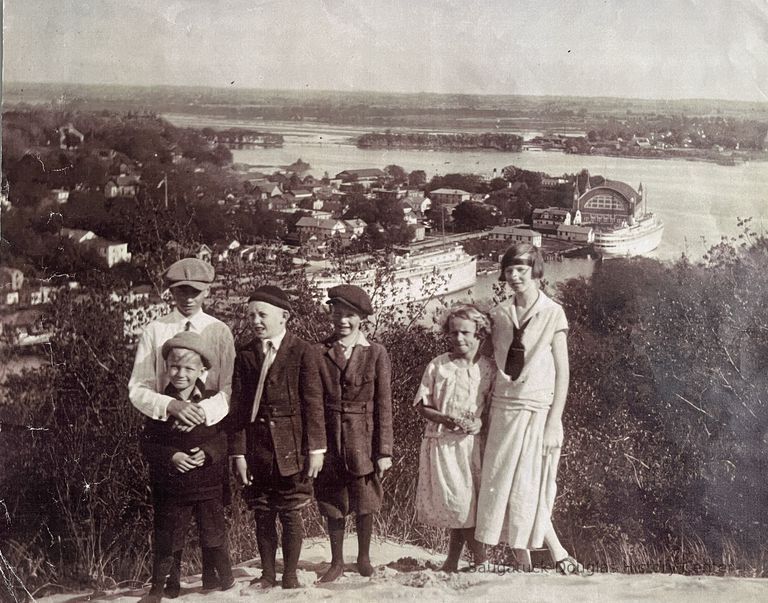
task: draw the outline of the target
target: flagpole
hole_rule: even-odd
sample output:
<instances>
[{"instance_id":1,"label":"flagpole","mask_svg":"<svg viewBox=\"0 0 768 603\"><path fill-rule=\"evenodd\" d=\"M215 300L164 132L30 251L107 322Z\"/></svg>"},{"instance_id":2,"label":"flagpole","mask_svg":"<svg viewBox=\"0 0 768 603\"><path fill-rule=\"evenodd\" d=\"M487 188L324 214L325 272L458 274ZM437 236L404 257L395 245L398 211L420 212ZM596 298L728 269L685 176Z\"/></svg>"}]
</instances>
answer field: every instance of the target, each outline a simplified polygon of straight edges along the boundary
<instances>
[{"instance_id":1,"label":"flagpole","mask_svg":"<svg viewBox=\"0 0 768 603\"><path fill-rule=\"evenodd\" d=\"M164 190L164 194L165 208L168 209L168 185L167 174L168 173L164 172L164 181L165 185Z\"/></svg>"}]
</instances>

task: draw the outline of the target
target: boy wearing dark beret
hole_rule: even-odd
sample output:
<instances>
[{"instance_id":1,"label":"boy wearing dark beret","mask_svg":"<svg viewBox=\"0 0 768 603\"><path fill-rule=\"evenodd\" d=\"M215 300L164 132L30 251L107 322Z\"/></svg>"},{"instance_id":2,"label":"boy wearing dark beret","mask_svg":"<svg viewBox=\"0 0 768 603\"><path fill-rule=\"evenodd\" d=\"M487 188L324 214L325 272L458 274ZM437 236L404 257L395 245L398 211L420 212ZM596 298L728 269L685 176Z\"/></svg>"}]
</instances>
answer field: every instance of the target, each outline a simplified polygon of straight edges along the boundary
<instances>
[{"instance_id":1,"label":"boy wearing dark beret","mask_svg":"<svg viewBox=\"0 0 768 603\"><path fill-rule=\"evenodd\" d=\"M164 594L171 598L178 596L180 589L180 565L185 537L191 517L195 516L201 545L207 552L209 562L219 579L216 585L226 591L235 585L228 551L223 503L223 486L227 460L226 435L220 425L207 426L203 424L189 431L179 429L176 420L164 421L147 418L141 441L141 449L149 465L154 511L154 541L152 583L149 593L142 598L143 603L159 602ZM201 336L192 332L181 332L164 343L161 350L169 383L164 390L164 395L192 404L197 404L217 393L206 388L199 378L210 365L211 353Z\"/></svg>"},{"instance_id":2,"label":"boy wearing dark beret","mask_svg":"<svg viewBox=\"0 0 768 603\"><path fill-rule=\"evenodd\" d=\"M251 582L252 588L270 588L277 584L275 563L278 538L275 524L279 515L282 526L283 572L281 585L285 589L298 588L297 567L301 551L303 532L301 509L310 504L313 491L312 482L321 469L326 445L322 393L316 356L312 345L289 332L286 328L292 309L288 297L279 287L263 286L254 291L248 302L248 312L256 337L238 351L233 378L233 412L229 446L247 501L255 513L257 543L262 565L262 576Z\"/></svg>"},{"instance_id":3,"label":"boy wearing dark beret","mask_svg":"<svg viewBox=\"0 0 768 603\"><path fill-rule=\"evenodd\" d=\"M330 338L317 345L321 359L320 370L323 384L327 441L326 460L315 487L319 510L327 519L332 555L331 566L321 578L320 582L332 582L341 576L344 570L343 545L346 516L355 512L358 544L357 569L362 576L369 576L373 573L369 553L374 513L380 509L382 498L381 477L391 466L392 443L391 364L386 350L381 344L369 342L360 328L361 322L374 312L370 298L361 287L346 284L330 288L328 293L334 332Z\"/></svg>"}]
</instances>

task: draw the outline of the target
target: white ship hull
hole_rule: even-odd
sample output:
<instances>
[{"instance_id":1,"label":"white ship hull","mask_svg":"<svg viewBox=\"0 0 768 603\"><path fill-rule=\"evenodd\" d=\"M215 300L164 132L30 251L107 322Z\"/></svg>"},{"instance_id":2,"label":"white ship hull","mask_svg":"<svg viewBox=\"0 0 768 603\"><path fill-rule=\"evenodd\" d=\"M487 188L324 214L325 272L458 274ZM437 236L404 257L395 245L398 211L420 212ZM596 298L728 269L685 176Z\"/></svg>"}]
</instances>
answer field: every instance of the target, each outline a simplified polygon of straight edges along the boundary
<instances>
[{"instance_id":1,"label":"white ship hull","mask_svg":"<svg viewBox=\"0 0 768 603\"><path fill-rule=\"evenodd\" d=\"M362 287L371 295L374 306L388 306L422 300L455 292L474 286L476 282L476 258L467 254L460 246L452 249L427 252L422 254L394 258L392 277L384 283L376 285L377 277L375 270L369 269L353 274L345 279L338 275L310 275L311 282L318 290L323 299L327 299L327 290L344 282Z\"/></svg>"},{"instance_id":2,"label":"white ship hull","mask_svg":"<svg viewBox=\"0 0 768 603\"><path fill-rule=\"evenodd\" d=\"M657 248L661 242L663 231L663 223L655 215L651 214L637 224L613 229L596 230L593 245L595 250L607 255L642 255L650 252Z\"/></svg>"}]
</instances>

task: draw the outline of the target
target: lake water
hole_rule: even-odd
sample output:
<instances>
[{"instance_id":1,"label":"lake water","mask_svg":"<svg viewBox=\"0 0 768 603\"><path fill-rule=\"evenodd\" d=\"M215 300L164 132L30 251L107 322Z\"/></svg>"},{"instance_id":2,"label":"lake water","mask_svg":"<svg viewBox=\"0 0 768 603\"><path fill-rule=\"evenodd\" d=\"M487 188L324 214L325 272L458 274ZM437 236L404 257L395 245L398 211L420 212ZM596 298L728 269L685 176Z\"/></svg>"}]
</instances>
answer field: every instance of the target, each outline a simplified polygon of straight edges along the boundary
<instances>
[{"instance_id":1,"label":"lake water","mask_svg":"<svg viewBox=\"0 0 768 603\"><path fill-rule=\"evenodd\" d=\"M389 164L401 165L406 171L423 169L428 176L456 172L471 172L489 176L510 164L529 170L545 172L552 175L577 172L584 168L610 179L624 181L636 188L642 182L651 209L660 215L665 225L663 241L652 256L662 259L675 259L685 252L692 258L698 258L723 236L738 235L737 217L753 217L753 230L761 234L768 225L768 162L752 162L731 166L682 160L656 160L574 155L550 152L507 153L490 151L455 152L411 150L362 150L350 143L350 138L370 129L305 123L267 122L236 122L223 119L166 115L169 120L180 125L225 127L246 126L283 134L285 141L283 148L275 148L233 151L234 161L262 166L266 172L289 164L300 158L311 165L311 173L320 177L326 172L332 176L346 169L384 167ZM528 138L536 132L518 132Z\"/></svg>"}]
</instances>

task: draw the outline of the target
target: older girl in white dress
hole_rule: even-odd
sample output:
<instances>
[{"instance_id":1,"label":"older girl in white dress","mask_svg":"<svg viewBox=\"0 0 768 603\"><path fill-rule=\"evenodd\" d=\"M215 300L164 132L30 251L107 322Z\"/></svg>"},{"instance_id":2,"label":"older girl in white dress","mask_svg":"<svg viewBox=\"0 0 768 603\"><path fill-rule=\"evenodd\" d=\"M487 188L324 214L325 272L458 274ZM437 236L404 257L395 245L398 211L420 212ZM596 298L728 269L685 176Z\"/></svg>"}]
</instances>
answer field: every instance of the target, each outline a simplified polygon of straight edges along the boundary
<instances>
[{"instance_id":1,"label":"older girl in white dress","mask_svg":"<svg viewBox=\"0 0 768 603\"><path fill-rule=\"evenodd\" d=\"M495 375L495 368L488 358L479 354L480 343L489 333L490 322L487 316L472 305L461 305L450 308L444 320L443 328L448 338L451 351L435 358L427 366L414 402L422 416L428 421L421 446L416 504L418 520L426 524L450 529L449 553L442 569L449 572L456 572L465 541L472 552L474 564L485 563L484 549L474 538L477 493L479 485L481 458L480 432L482 425L482 417Z\"/></svg>"},{"instance_id":2,"label":"older girl in white dress","mask_svg":"<svg viewBox=\"0 0 768 603\"><path fill-rule=\"evenodd\" d=\"M569 368L566 336L568 324L562 307L539 290L539 280L543 275L543 259L538 248L527 244L517 244L509 248L501 259L501 278L514 292L514 298L500 304L491 312L493 352L498 369L491 399L488 436L484 455L477 516L476 539L492 545L505 541L514 550L519 564L526 569L531 567L530 550L546 545L558 569L564 573L578 572L578 565L560 543L551 521L556 492L556 475L563 440L562 417L569 381Z\"/></svg>"}]
</instances>

